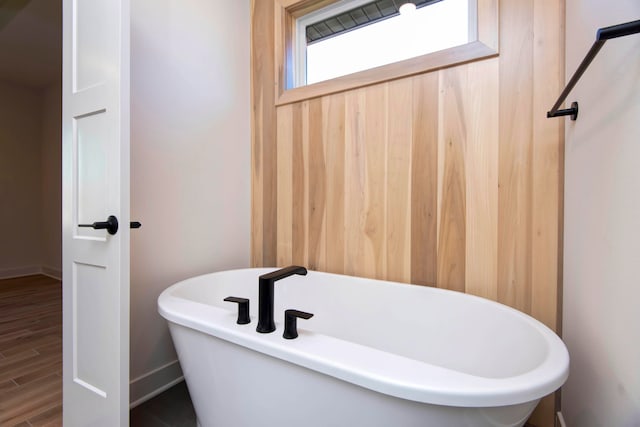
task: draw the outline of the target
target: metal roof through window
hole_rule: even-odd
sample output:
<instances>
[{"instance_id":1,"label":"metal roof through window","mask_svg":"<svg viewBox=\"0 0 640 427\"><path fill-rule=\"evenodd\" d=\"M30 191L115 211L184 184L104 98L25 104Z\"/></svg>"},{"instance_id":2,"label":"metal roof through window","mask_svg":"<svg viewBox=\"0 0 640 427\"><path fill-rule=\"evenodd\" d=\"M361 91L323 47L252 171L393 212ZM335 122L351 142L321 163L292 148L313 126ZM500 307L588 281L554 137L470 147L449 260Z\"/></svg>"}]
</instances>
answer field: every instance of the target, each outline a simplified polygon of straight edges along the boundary
<instances>
[{"instance_id":1,"label":"metal roof through window","mask_svg":"<svg viewBox=\"0 0 640 427\"><path fill-rule=\"evenodd\" d=\"M331 17L309 25L306 28L306 37L308 45L375 23L398 15L400 6L408 1L405 0L376 0ZM413 0L412 2L419 8L433 4L443 0Z\"/></svg>"}]
</instances>

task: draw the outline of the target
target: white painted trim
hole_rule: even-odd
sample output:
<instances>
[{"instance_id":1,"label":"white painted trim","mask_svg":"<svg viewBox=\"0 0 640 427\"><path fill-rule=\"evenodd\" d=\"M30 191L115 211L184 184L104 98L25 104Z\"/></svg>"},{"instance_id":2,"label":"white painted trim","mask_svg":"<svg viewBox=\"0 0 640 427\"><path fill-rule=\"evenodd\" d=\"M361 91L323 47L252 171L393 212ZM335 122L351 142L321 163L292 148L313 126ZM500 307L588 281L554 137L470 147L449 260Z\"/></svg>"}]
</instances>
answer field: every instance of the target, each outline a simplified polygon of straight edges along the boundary
<instances>
[{"instance_id":1,"label":"white painted trim","mask_svg":"<svg viewBox=\"0 0 640 427\"><path fill-rule=\"evenodd\" d=\"M130 381L132 383L138 382L147 378L157 373L174 365L180 361L176 359L166 364L152 370L135 378Z\"/></svg>"},{"instance_id":2,"label":"white painted trim","mask_svg":"<svg viewBox=\"0 0 640 427\"><path fill-rule=\"evenodd\" d=\"M130 410L163 392L184 380L181 368L178 360L174 360L164 365L154 369L130 381Z\"/></svg>"},{"instance_id":3,"label":"white painted trim","mask_svg":"<svg viewBox=\"0 0 640 427\"><path fill-rule=\"evenodd\" d=\"M564 419L561 411L559 411L555 414L557 415L558 425L561 427L567 427L567 425Z\"/></svg>"}]
</instances>

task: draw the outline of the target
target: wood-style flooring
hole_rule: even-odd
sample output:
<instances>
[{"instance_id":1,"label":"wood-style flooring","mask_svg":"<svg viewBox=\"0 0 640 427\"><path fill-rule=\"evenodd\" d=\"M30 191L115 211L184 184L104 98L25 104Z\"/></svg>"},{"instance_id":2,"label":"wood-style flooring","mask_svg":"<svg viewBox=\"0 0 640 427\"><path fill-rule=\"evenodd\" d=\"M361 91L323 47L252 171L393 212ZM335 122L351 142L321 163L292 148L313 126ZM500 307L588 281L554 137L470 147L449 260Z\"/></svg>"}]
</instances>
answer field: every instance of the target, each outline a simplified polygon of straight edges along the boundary
<instances>
[{"instance_id":1,"label":"wood-style flooring","mask_svg":"<svg viewBox=\"0 0 640 427\"><path fill-rule=\"evenodd\" d=\"M0 280L0 427L19 427L62 426L62 286L60 281L41 275ZM130 426L135 427L195 427L197 422L186 384L180 383L131 411Z\"/></svg>"},{"instance_id":2,"label":"wood-style flooring","mask_svg":"<svg viewBox=\"0 0 640 427\"><path fill-rule=\"evenodd\" d=\"M62 287L60 281L40 275L0 280L0 427L56 426L62 426Z\"/></svg>"}]
</instances>

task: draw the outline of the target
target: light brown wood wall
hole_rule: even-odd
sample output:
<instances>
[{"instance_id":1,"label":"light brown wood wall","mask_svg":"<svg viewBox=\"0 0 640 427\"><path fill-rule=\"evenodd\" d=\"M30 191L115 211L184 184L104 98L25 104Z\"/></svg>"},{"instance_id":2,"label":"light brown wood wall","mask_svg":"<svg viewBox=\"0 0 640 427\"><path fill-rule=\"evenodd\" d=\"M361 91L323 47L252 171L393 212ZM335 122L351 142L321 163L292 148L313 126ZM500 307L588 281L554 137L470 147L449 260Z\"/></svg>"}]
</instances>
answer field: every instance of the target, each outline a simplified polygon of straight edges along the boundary
<instances>
[{"instance_id":1,"label":"light brown wood wall","mask_svg":"<svg viewBox=\"0 0 640 427\"><path fill-rule=\"evenodd\" d=\"M546 119L546 113L564 86L564 0L503 0L499 2L499 56L361 88L275 107L273 40L274 2L256 0L252 1L253 145L252 265L257 266L304 265L311 269L441 287L483 296L523 310L559 332L559 299L561 258L564 119ZM553 425L553 399L546 399L531 420L535 425Z\"/></svg>"}]
</instances>

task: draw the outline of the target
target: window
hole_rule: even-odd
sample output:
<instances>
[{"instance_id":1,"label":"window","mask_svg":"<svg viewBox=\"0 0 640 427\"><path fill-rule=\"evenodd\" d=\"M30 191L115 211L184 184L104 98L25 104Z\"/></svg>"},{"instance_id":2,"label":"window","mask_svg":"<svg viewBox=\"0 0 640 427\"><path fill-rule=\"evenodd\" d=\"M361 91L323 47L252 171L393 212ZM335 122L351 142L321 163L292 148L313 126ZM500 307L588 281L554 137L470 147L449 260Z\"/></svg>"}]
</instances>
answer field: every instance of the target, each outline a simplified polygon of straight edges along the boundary
<instances>
[{"instance_id":1,"label":"window","mask_svg":"<svg viewBox=\"0 0 640 427\"><path fill-rule=\"evenodd\" d=\"M364 70L400 61L468 43L470 30L469 0L416 0L409 2L402 0L366 0L362 1L354 0L334 4L298 18L296 24L296 64L294 81L296 87L307 85Z\"/></svg>"},{"instance_id":2,"label":"window","mask_svg":"<svg viewBox=\"0 0 640 427\"><path fill-rule=\"evenodd\" d=\"M494 0L274 0L276 8L274 17L276 86L276 106L434 70L478 59L498 56L498 1ZM412 15L400 14L400 7L408 2L415 4L416 9ZM366 52L369 56L360 56Z\"/></svg>"}]
</instances>

